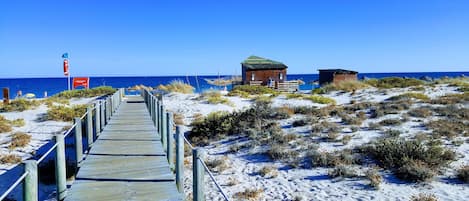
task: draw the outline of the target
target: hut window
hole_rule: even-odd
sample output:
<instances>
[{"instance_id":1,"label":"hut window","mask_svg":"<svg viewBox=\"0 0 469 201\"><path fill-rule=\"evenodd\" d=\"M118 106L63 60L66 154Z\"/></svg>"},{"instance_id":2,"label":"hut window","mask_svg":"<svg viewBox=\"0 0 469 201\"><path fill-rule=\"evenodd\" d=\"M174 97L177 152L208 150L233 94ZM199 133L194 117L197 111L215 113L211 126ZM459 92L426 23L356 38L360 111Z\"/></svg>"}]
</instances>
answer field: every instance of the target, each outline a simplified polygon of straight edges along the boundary
<instances>
[{"instance_id":1,"label":"hut window","mask_svg":"<svg viewBox=\"0 0 469 201\"><path fill-rule=\"evenodd\" d=\"M251 75L251 80L254 81L255 79L255 74L253 72Z\"/></svg>"},{"instance_id":2,"label":"hut window","mask_svg":"<svg viewBox=\"0 0 469 201\"><path fill-rule=\"evenodd\" d=\"M279 75L279 79L282 80L283 80L283 74L281 72Z\"/></svg>"}]
</instances>

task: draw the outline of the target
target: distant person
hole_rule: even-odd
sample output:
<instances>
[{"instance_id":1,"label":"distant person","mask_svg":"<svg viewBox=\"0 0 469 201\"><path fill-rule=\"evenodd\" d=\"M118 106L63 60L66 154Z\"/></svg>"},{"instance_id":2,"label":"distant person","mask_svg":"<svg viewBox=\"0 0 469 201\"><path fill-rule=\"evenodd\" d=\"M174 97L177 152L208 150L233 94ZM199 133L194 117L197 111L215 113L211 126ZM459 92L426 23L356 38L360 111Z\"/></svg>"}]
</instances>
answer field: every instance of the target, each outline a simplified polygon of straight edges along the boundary
<instances>
[{"instance_id":1,"label":"distant person","mask_svg":"<svg viewBox=\"0 0 469 201\"><path fill-rule=\"evenodd\" d=\"M17 96L15 97L19 98L22 97L22 91L20 90L18 91L17 92Z\"/></svg>"}]
</instances>

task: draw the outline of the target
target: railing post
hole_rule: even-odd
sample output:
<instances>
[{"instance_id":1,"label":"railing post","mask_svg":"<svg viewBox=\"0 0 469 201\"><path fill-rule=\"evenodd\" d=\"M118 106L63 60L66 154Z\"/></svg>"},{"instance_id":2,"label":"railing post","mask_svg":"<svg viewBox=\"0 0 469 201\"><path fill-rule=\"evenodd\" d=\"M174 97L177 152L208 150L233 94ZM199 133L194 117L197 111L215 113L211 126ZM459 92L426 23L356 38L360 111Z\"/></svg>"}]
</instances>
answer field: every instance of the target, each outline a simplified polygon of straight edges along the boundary
<instances>
[{"instance_id":1,"label":"railing post","mask_svg":"<svg viewBox=\"0 0 469 201\"><path fill-rule=\"evenodd\" d=\"M183 138L184 138L182 130L182 126L177 126L176 129L176 166L175 170L176 174L176 183L178 190L180 193L184 192L184 187L183 183L184 177L183 167L184 163L184 142Z\"/></svg>"},{"instance_id":2,"label":"railing post","mask_svg":"<svg viewBox=\"0 0 469 201\"><path fill-rule=\"evenodd\" d=\"M166 118L167 122L166 127L167 133L166 131L167 137L166 136L167 141L166 145L167 149L167 157L170 168L174 167L173 156L174 156L173 141L174 136L173 133L173 114L169 112L166 113Z\"/></svg>"},{"instance_id":3,"label":"railing post","mask_svg":"<svg viewBox=\"0 0 469 201\"><path fill-rule=\"evenodd\" d=\"M95 111L95 126L96 136L100 136L99 135L101 131L101 124L100 126L101 119L100 114L101 108L100 110L101 101L99 101L94 105L96 106ZM89 144L89 145L93 145L91 144L93 143ZM90 140L92 141L95 139Z\"/></svg>"},{"instance_id":4,"label":"railing post","mask_svg":"<svg viewBox=\"0 0 469 201\"><path fill-rule=\"evenodd\" d=\"M156 126L158 134L162 135L161 134L160 126L161 124L161 117L160 112L161 102L158 100L156 100L156 106L155 110L156 116Z\"/></svg>"},{"instance_id":5,"label":"railing post","mask_svg":"<svg viewBox=\"0 0 469 201\"><path fill-rule=\"evenodd\" d=\"M82 132L82 123L80 118L79 117L75 117L77 118L74 118L74 123L76 124L75 129L75 147L77 163L77 167L80 167L83 159L83 151Z\"/></svg>"},{"instance_id":6,"label":"railing post","mask_svg":"<svg viewBox=\"0 0 469 201\"><path fill-rule=\"evenodd\" d=\"M167 143L167 125L167 121L165 112L165 108L164 105L161 105L161 115L162 119L161 132L161 138L163 149L164 150L166 151L167 147L166 143Z\"/></svg>"},{"instance_id":7,"label":"railing post","mask_svg":"<svg viewBox=\"0 0 469 201\"><path fill-rule=\"evenodd\" d=\"M102 103L100 109L101 109L100 114L101 121L100 126L101 127L100 130L101 132L106 124L105 119L106 119L105 114L106 101L104 100L102 100L101 103Z\"/></svg>"},{"instance_id":8,"label":"railing post","mask_svg":"<svg viewBox=\"0 0 469 201\"><path fill-rule=\"evenodd\" d=\"M66 194L67 187L66 186L66 165L65 152L65 148L64 135L60 134L56 134L55 137L55 142L57 143L56 152L55 169L55 173L57 185L57 200L62 200L65 198Z\"/></svg>"},{"instance_id":9,"label":"railing post","mask_svg":"<svg viewBox=\"0 0 469 201\"><path fill-rule=\"evenodd\" d=\"M203 201L205 200L204 191L204 185L203 187L204 181L204 168L202 164L201 160L203 160L203 149L201 148L197 148L193 150L193 200L196 201Z\"/></svg>"},{"instance_id":10,"label":"railing post","mask_svg":"<svg viewBox=\"0 0 469 201\"><path fill-rule=\"evenodd\" d=\"M92 114L93 110L92 110L91 106L89 106L87 107L86 124L86 131L88 143L88 148L90 148L92 146L94 138L93 135L93 129L92 118Z\"/></svg>"},{"instance_id":11,"label":"railing post","mask_svg":"<svg viewBox=\"0 0 469 201\"><path fill-rule=\"evenodd\" d=\"M38 201L38 174L37 161L35 160L25 160L27 161L23 161L24 166L24 170L25 174L27 171L27 175L25 178L23 185L23 191L24 201Z\"/></svg>"},{"instance_id":12,"label":"railing post","mask_svg":"<svg viewBox=\"0 0 469 201\"><path fill-rule=\"evenodd\" d=\"M149 110L150 115L153 122L154 124L155 122L155 112L154 114L155 101L154 96L150 96L150 107L148 108Z\"/></svg>"}]
</instances>

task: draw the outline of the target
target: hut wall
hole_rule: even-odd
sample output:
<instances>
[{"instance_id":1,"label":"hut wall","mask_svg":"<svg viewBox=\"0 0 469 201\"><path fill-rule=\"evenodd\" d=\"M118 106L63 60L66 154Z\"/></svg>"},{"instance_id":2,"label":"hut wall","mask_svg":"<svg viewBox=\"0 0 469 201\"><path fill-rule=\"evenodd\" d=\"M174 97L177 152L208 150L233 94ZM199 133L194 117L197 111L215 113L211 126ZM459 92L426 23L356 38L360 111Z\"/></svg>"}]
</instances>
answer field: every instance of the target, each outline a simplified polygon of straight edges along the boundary
<instances>
[{"instance_id":1,"label":"hut wall","mask_svg":"<svg viewBox=\"0 0 469 201\"><path fill-rule=\"evenodd\" d=\"M334 83L338 83L342 81L351 80L357 80L357 74L335 74L333 80Z\"/></svg>"},{"instance_id":2,"label":"hut wall","mask_svg":"<svg viewBox=\"0 0 469 201\"><path fill-rule=\"evenodd\" d=\"M320 72L319 77L319 84L321 85L333 82L334 78L334 72L330 71L332 72Z\"/></svg>"},{"instance_id":3,"label":"hut wall","mask_svg":"<svg viewBox=\"0 0 469 201\"><path fill-rule=\"evenodd\" d=\"M250 81L254 81L251 78L253 73L255 76L254 82L255 81L262 81L262 85L267 85L270 77L271 78L276 82L284 82L286 79L286 69L282 69L284 70L249 70L243 71L243 76L244 84L249 84ZM280 80L280 74L282 74L283 78L284 79Z\"/></svg>"}]
</instances>

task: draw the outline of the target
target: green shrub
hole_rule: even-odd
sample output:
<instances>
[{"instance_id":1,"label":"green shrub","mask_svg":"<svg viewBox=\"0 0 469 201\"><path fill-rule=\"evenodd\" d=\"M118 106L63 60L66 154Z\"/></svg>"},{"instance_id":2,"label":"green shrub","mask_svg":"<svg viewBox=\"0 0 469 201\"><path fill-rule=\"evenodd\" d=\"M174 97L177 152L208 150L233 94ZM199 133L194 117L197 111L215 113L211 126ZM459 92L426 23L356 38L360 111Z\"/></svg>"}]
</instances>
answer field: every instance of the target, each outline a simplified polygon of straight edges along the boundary
<instances>
[{"instance_id":1,"label":"green shrub","mask_svg":"<svg viewBox=\"0 0 469 201\"><path fill-rule=\"evenodd\" d=\"M455 94L445 95L431 100L430 102L433 104L441 104L445 105L452 104L461 103L465 103L469 102L469 92L465 92L461 94Z\"/></svg>"},{"instance_id":2,"label":"green shrub","mask_svg":"<svg viewBox=\"0 0 469 201\"><path fill-rule=\"evenodd\" d=\"M325 90L322 88L316 88L312 90L312 94L323 94L327 93L326 90Z\"/></svg>"},{"instance_id":3,"label":"green shrub","mask_svg":"<svg viewBox=\"0 0 469 201\"><path fill-rule=\"evenodd\" d=\"M293 108L294 112L294 114L304 114L306 115L311 114L318 109L314 108L316 107L306 106L298 106Z\"/></svg>"},{"instance_id":4,"label":"green shrub","mask_svg":"<svg viewBox=\"0 0 469 201\"><path fill-rule=\"evenodd\" d=\"M458 179L459 179L464 182L467 183L469 183L469 165L464 165L466 166L463 166L459 169L457 171L457 175Z\"/></svg>"},{"instance_id":5,"label":"green shrub","mask_svg":"<svg viewBox=\"0 0 469 201\"><path fill-rule=\"evenodd\" d=\"M69 99L68 99L61 97L54 96L47 98L43 100L43 103L49 107L53 106L54 102L55 103L63 105L69 105L70 103Z\"/></svg>"},{"instance_id":6,"label":"green shrub","mask_svg":"<svg viewBox=\"0 0 469 201\"><path fill-rule=\"evenodd\" d=\"M292 150L286 147L279 145L273 144L267 152L268 155L271 159L276 160L280 160L296 158L297 157L299 153L295 150Z\"/></svg>"},{"instance_id":7,"label":"green shrub","mask_svg":"<svg viewBox=\"0 0 469 201\"><path fill-rule=\"evenodd\" d=\"M304 118L302 119L296 120L292 122L292 127L298 127L305 126L312 122L312 119L310 118Z\"/></svg>"},{"instance_id":8,"label":"green shrub","mask_svg":"<svg viewBox=\"0 0 469 201\"><path fill-rule=\"evenodd\" d=\"M395 101L402 100L415 99L422 100L426 101L431 99L426 95L422 93L406 92L408 93L405 93L388 98L388 100Z\"/></svg>"},{"instance_id":9,"label":"green shrub","mask_svg":"<svg viewBox=\"0 0 469 201\"><path fill-rule=\"evenodd\" d=\"M278 92L270 88L264 86L260 86L242 85L237 85L239 86L235 86L229 93L229 95L239 94L238 90L249 94L250 95L262 95L267 94L278 95Z\"/></svg>"},{"instance_id":10,"label":"green shrub","mask_svg":"<svg viewBox=\"0 0 469 201\"><path fill-rule=\"evenodd\" d=\"M388 77L387 77L386 78L376 79L370 79L365 81L366 84L379 88L404 88L408 87L415 86L423 85L425 83L422 81L417 79L411 78Z\"/></svg>"},{"instance_id":11,"label":"green shrub","mask_svg":"<svg viewBox=\"0 0 469 201\"><path fill-rule=\"evenodd\" d=\"M47 118L48 120L61 121L72 121L76 117L81 117L85 112L86 114L87 105L76 105L71 107L61 106L53 106L47 110Z\"/></svg>"},{"instance_id":12,"label":"green shrub","mask_svg":"<svg viewBox=\"0 0 469 201\"><path fill-rule=\"evenodd\" d=\"M402 124L402 121L399 119L385 119L379 122L379 124L383 126L396 126Z\"/></svg>"},{"instance_id":13,"label":"green shrub","mask_svg":"<svg viewBox=\"0 0 469 201\"><path fill-rule=\"evenodd\" d=\"M318 95L313 95L309 96L306 96L303 98L311 101L315 103L324 104L331 104L335 105L336 103L336 101L334 99Z\"/></svg>"},{"instance_id":14,"label":"green shrub","mask_svg":"<svg viewBox=\"0 0 469 201\"><path fill-rule=\"evenodd\" d=\"M286 98L289 99L302 99L304 96L304 94L294 93L290 93L286 95Z\"/></svg>"},{"instance_id":15,"label":"green shrub","mask_svg":"<svg viewBox=\"0 0 469 201\"><path fill-rule=\"evenodd\" d=\"M391 137L399 137L399 136L402 132L399 130L389 129L384 132L386 136Z\"/></svg>"},{"instance_id":16,"label":"green shrub","mask_svg":"<svg viewBox=\"0 0 469 201\"><path fill-rule=\"evenodd\" d=\"M237 90L235 91L231 91L226 95L231 96L238 96L242 98L249 98L250 96L250 94L249 93L244 91Z\"/></svg>"},{"instance_id":17,"label":"green shrub","mask_svg":"<svg viewBox=\"0 0 469 201\"><path fill-rule=\"evenodd\" d=\"M0 107L0 111L3 112L8 112L17 111L21 112L26 110L33 109L39 106L40 105L40 101L34 100L29 100L22 98L11 100L9 104L3 104L1 109Z\"/></svg>"},{"instance_id":18,"label":"green shrub","mask_svg":"<svg viewBox=\"0 0 469 201\"><path fill-rule=\"evenodd\" d=\"M433 135L434 137L445 136L449 138L452 138L459 135L463 135L465 136L469 135L469 123L460 120L454 119L441 119L439 120L431 121L426 124L426 127L433 130Z\"/></svg>"},{"instance_id":19,"label":"green shrub","mask_svg":"<svg viewBox=\"0 0 469 201\"><path fill-rule=\"evenodd\" d=\"M108 86L100 86L102 87L98 87L89 89L78 89L69 91L65 91L61 92L60 93L53 96L53 97L58 98L64 98L68 99L73 98L81 98L92 97L108 95L113 94L117 90L113 88Z\"/></svg>"}]
</instances>

